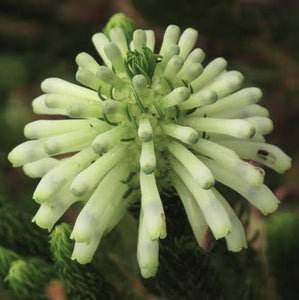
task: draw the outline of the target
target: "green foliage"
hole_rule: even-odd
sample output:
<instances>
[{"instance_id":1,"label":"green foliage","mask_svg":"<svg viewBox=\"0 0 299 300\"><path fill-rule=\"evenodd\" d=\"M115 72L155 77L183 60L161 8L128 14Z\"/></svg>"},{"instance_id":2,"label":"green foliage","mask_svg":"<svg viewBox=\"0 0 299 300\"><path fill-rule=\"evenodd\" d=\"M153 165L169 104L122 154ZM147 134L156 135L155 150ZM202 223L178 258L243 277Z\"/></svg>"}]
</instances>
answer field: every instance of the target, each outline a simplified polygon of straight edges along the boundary
<instances>
[{"instance_id":1,"label":"green foliage","mask_svg":"<svg viewBox=\"0 0 299 300\"><path fill-rule=\"evenodd\" d=\"M0 246L0 281L3 285L5 277L8 273L12 263L15 261L20 259L21 257L16 253L15 252Z\"/></svg>"},{"instance_id":2,"label":"green foliage","mask_svg":"<svg viewBox=\"0 0 299 300\"><path fill-rule=\"evenodd\" d=\"M32 224L31 220L31 216L27 213L20 210L16 209L16 207L8 203L4 199L0 199L0 237L1 245L10 248L17 251L21 254L32 255L41 254L42 256L49 257L48 239L43 230Z\"/></svg>"},{"instance_id":3,"label":"green foliage","mask_svg":"<svg viewBox=\"0 0 299 300\"><path fill-rule=\"evenodd\" d=\"M18 260L13 262L11 266L8 274L5 280L8 284L9 288L14 292L16 296L21 297L18 299L46 299L45 292L46 285L50 282L51 279L55 278L55 274L54 267L50 264L41 259L37 258L32 258L28 259L24 259Z\"/></svg>"},{"instance_id":4,"label":"green foliage","mask_svg":"<svg viewBox=\"0 0 299 300\"><path fill-rule=\"evenodd\" d=\"M222 287L222 291L221 295L226 299L235 300L243 299L241 300L261 299L259 300L265 299L265 295L266 291L264 287L266 276L264 269L259 256L249 245L248 249L238 253L227 252L226 245L217 242L215 249L214 248L211 254L211 263L215 269Z\"/></svg>"},{"instance_id":5,"label":"green foliage","mask_svg":"<svg viewBox=\"0 0 299 300\"><path fill-rule=\"evenodd\" d=\"M72 251L74 246L74 242L70 240L70 235L73 228L69 225L64 223L56 226L50 236L50 246L58 276L65 284L67 293L69 295L74 299L114 299L113 292L111 287L103 278L93 265L81 265L77 262L71 259Z\"/></svg>"},{"instance_id":6,"label":"green foliage","mask_svg":"<svg viewBox=\"0 0 299 300\"><path fill-rule=\"evenodd\" d=\"M156 277L145 282L145 284L150 290L156 294L172 299L195 299L197 295L201 295L201 299L220 299L223 291L217 274L215 269L211 264L211 257L202 253L195 241L191 236L169 237L160 243L160 260L159 269Z\"/></svg>"},{"instance_id":7,"label":"green foliage","mask_svg":"<svg viewBox=\"0 0 299 300\"><path fill-rule=\"evenodd\" d=\"M271 273L275 278L278 292L283 299L297 299L299 292L299 259L298 255L299 251L299 218L295 213L286 211L275 214L269 221L267 231L267 256Z\"/></svg>"},{"instance_id":8,"label":"green foliage","mask_svg":"<svg viewBox=\"0 0 299 300\"><path fill-rule=\"evenodd\" d=\"M136 25L134 21L130 18L121 13L117 13L113 15L112 15L103 29L103 33L108 37L109 37L109 33L111 29L117 27L121 28L124 32L126 39L128 43L132 40L134 30L136 29Z\"/></svg>"},{"instance_id":9,"label":"green foliage","mask_svg":"<svg viewBox=\"0 0 299 300\"><path fill-rule=\"evenodd\" d=\"M19 299L46 299L45 290L46 285L53 279L58 278L65 284L67 294L70 299L116 299L115 293L112 288L101 275L101 271L97 269L92 265L81 265L75 261L71 261L71 257L73 246L73 242L69 238L72 228L69 224L62 224L56 227L50 236L50 248L49 245L47 234L40 230L31 222L28 214L1 199L0 206L0 239L2 246L0 246L0 283L11 290Z\"/></svg>"}]
</instances>

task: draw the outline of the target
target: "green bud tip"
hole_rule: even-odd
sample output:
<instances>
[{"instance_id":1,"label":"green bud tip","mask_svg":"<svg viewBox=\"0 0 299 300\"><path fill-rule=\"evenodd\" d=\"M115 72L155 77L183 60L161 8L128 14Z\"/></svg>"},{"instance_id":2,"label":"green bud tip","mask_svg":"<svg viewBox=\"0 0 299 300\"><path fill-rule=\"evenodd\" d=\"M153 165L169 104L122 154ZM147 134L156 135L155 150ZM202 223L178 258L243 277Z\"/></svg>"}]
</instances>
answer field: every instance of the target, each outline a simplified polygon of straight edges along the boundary
<instances>
[{"instance_id":1,"label":"green bud tip","mask_svg":"<svg viewBox=\"0 0 299 300\"><path fill-rule=\"evenodd\" d=\"M122 29L126 37L126 39L128 43L132 40L133 36L133 33L136 28L136 25L134 21L130 18L126 16L122 13L116 13L109 19L106 25L103 29L103 33L109 38L109 33L111 29L117 27Z\"/></svg>"}]
</instances>

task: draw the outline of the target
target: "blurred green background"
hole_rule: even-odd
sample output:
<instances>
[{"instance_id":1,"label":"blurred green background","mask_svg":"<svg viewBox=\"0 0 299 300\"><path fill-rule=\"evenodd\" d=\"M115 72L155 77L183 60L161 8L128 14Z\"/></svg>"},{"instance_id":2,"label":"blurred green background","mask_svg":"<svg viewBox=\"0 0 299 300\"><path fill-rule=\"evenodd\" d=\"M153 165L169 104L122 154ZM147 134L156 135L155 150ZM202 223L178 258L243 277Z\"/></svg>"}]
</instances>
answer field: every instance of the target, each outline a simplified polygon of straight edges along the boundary
<instances>
[{"instance_id":1,"label":"blurred green background","mask_svg":"<svg viewBox=\"0 0 299 300\"><path fill-rule=\"evenodd\" d=\"M40 117L33 115L30 101L41 93L39 85L42 80L48 77L59 77L75 82L74 76L76 68L74 60L77 53L85 51L97 57L91 42L91 35L101 30L111 15L116 12L122 12L133 18L139 27L155 29L158 46L161 41L165 26L172 23L184 28L191 26L199 30L199 39L198 44L207 54L206 62L218 56L224 56L229 62L228 68L238 70L245 75L246 84L260 87L264 93L262 105L268 109L276 127L268 138L268 142L276 144L293 158L293 168L284 175L278 175L267 169L266 182L282 202L278 212L272 217L266 219L253 212L250 229L252 233L258 230L261 234L254 246L261 256L265 255L266 243L265 233L269 219L274 225L276 216L278 224L283 224L283 219L279 222L279 215L291 211L297 223L299 190L299 148L298 144L299 116L299 2L295 0L183 0L158 0L109 0L0 0L0 177L0 195L33 215L37 207L31 199L37 181L26 178L21 169L13 169L7 160L7 154L14 146L24 141L23 128L25 124ZM135 291L128 298L150 299L138 277L135 256L136 232L134 221L128 216L124 221L126 226L121 226L104 245L100 256L111 256L107 261L119 266L118 275L111 273L108 277L125 280L118 289L125 290L124 285ZM271 267L276 261L268 256L268 263L263 259L268 276L264 288L268 290L266 299L295 299L292 294L284 294L282 285L277 283L277 268ZM281 232L290 225L295 232L299 228L287 221L286 226L275 227L276 232ZM111 253L109 245L120 239L120 249L115 249ZM291 268L299 268L299 262L291 260L284 263ZM285 284L299 285L299 280L294 272L292 281ZM278 248L287 241L278 242L274 241L271 245ZM294 246L291 250L276 254L284 256L298 248ZM64 220L71 222L73 213L68 213ZM273 235L269 234L269 245L273 240ZM106 270L114 269L107 263Z\"/></svg>"}]
</instances>

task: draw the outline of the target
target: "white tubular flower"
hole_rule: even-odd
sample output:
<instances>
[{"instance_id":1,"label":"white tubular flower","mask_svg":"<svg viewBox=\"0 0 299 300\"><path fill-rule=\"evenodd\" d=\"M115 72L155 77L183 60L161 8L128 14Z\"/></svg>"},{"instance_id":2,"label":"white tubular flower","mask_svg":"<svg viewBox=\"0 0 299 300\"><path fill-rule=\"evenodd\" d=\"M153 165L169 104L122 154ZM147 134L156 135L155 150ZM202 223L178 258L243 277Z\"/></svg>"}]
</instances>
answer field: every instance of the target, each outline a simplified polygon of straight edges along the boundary
<instances>
[{"instance_id":1,"label":"white tubular flower","mask_svg":"<svg viewBox=\"0 0 299 300\"><path fill-rule=\"evenodd\" d=\"M238 251L247 247L243 226L228 203L214 187L216 180L240 194L265 214L273 212L277 208L278 200L263 183L265 172L251 160L281 173L290 168L292 160L277 147L266 143L264 135L272 131L273 125L267 110L258 104L262 96L261 90L253 87L241 88L244 76L237 71L227 71L227 61L220 57L207 64L202 63L205 57L204 51L196 47L198 32L190 27L181 33L179 26L171 25L166 29L160 49L155 49L155 33L150 30L133 29L132 21L117 15L103 33L96 33L91 39L101 58L94 58L83 51L75 58L79 68L75 78L85 87L57 78L49 78L43 81L41 87L44 94L33 100L33 109L36 114L61 115L63 120L42 120L29 123L24 130L25 136L31 140L21 144L11 151L8 157L14 167L22 166L28 177L41 178L32 198L42 205L33 219L40 227L50 230L64 213L74 202L81 201L84 206L75 223L72 238L76 241L73 256L79 263L87 263L91 261L103 235L109 232L120 220L132 202L138 199L141 204L137 254L142 276L147 277L154 276L158 268L159 239L166 237L166 218L160 193L173 187L181 199L199 247L206 248L206 232L210 229L216 239L225 238L229 250Z\"/></svg>"},{"instance_id":2,"label":"white tubular flower","mask_svg":"<svg viewBox=\"0 0 299 300\"><path fill-rule=\"evenodd\" d=\"M142 209L140 213L139 224L138 236L137 255L138 262L141 272L142 276L145 278L153 277L156 273L158 268L158 261L159 247L158 240L153 240L149 235L144 219L144 214Z\"/></svg>"},{"instance_id":3,"label":"white tubular flower","mask_svg":"<svg viewBox=\"0 0 299 300\"><path fill-rule=\"evenodd\" d=\"M172 183L178 194L183 203L187 216L194 234L196 239L198 243L201 248L206 249L208 245L207 246L206 236L208 231L209 225L208 225L200 208L195 199L187 188L179 177L175 176L172 179Z\"/></svg>"}]
</instances>

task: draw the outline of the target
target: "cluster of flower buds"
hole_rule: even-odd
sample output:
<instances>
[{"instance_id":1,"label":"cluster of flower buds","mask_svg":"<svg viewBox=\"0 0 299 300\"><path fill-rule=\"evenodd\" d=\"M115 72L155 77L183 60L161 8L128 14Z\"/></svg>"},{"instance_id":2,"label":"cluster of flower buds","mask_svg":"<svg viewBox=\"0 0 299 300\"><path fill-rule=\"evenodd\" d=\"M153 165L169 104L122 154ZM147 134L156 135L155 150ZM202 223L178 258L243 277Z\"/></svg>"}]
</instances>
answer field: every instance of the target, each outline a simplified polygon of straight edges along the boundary
<instances>
[{"instance_id":1,"label":"cluster of flower buds","mask_svg":"<svg viewBox=\"0 0 299 300\"><path fill-rule=\"evenodd\" d=\"M216 58L204 67L202 63L205 57L203 50L195 47L198 35L196 30L189 28L182 32L178 26L170 25L166 29L160 50L155 54L155 33L151 30L135 30L131 41L127 41L125 32L119 27L112 28L107 35L97 32L91 39L103 62L102 66L91 56L84 52L75 57L78 68L76 78L84 87L56 78L48 78L40 85L44 94L33 100L33 109L36 114L65 116L62 120L41 120L30 123L24 128L25 136L31 140L21 144L11 151L9 159L15 167L22 166L28 176L41 179L32 198L41 205L33 220L41 227L50 230L72 204L81 200L84 206L78 216L71 237L76 241L72 257L82 264L90 262L103 236L109 232L125 214L130 203L141 200L137 256L142 275L147 278L155 275L158 267L159 238L166 238L166 221L160 194L174 186L184 206L193 231L199 245L205 248L205 236L209 228L216 239L225 238L230 251L239 251L247 246L243 226L227 201L214 187L215 180L234 190L265 214L275 211L279 202L264 183L264 171L251 161L260 163L281 173L290 167L291 159L276 146L265 143L264 135L272 131L273 125L267 110L258 104L262 96L260 88L241 88L244 76L237 71L227 71L227 61L223 58Z\"/></svg>"}]
</instances>

